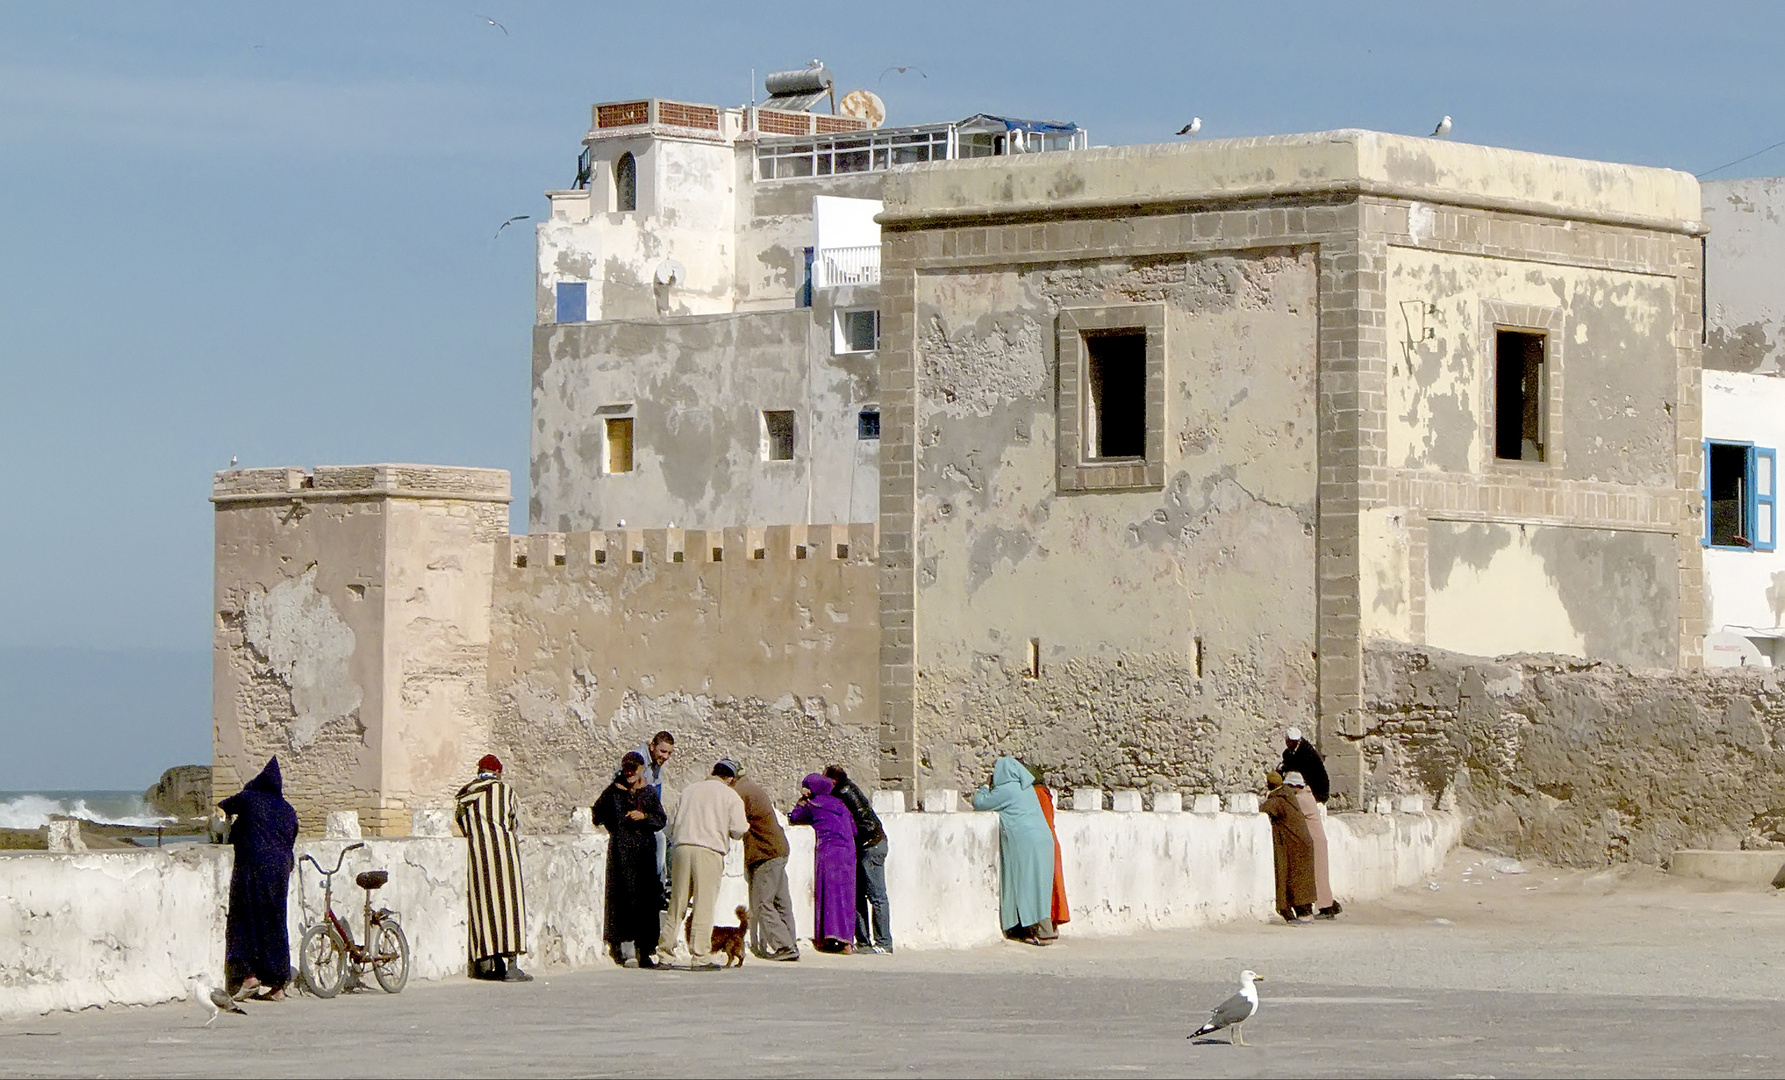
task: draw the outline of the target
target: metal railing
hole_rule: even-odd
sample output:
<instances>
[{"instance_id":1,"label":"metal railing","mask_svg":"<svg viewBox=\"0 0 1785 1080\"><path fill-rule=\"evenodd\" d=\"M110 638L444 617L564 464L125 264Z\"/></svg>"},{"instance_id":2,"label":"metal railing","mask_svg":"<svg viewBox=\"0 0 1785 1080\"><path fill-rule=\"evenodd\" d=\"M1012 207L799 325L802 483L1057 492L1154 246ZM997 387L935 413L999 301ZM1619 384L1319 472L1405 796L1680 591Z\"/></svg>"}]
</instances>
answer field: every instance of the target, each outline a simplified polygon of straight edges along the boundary
<instances>
[{"instance_id":1,"label":"metal railing","mask_svg":"<svg viewBox=\"0 0 1785 1080\"><path fill-rule=\"evenodd\" d=\"M821 248L815 252L813 262L813 287L818 288L878 284L880 280L881 250L879 245L861 245L857 246Z\"/></svg>"}]
</instances>

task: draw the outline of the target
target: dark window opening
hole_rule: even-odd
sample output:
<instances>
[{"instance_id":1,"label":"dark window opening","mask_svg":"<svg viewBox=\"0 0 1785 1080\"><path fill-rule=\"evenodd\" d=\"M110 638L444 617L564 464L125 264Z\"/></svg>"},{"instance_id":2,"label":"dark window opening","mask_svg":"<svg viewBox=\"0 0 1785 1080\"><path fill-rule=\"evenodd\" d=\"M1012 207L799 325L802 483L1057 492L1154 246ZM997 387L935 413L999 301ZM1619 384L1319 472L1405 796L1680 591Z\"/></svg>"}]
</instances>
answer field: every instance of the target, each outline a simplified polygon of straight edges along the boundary
<instances>
[{"instance_id":1,"label":"dark window opening","mask_svg":"<svg viewBox=\"0 0 1785 1080\"><path fill-rule=\"evenodd\" d=\"M1543 334L1499 329L1496 333L1496 457L1500 459L1539 462L1546 460L1544 433L1546 405L1544 365L1545 357L1545 338Z\"/></svg>"},{"instance_id":2,"label":"dark window opening","mask_svg":"<svg viewBox=\"0 0 1785 1080\"><path fill-rule=\"evenodd\" d=\"M881 435L880 414L878 410L862 410L858 417L858 440L870 440L879 439Z\"/></svg>"},{"instance_id":3,"label":"dark window opening","mask_svg":"<svg viewBox=\"0 0 1785 1080\"><path fill-rule=\"evenodd\" d=\"M625 152L617 159L614 166L615 202L616 210L620 212L631 212L637 210L637 169L635 157L631 152Z\"/></svg>"},{"instance_id":4,"label":"dark window opening","mask_svg":"<svg viewBox=\"0 0 1785 1080\"><path fill-rule=\"evenodd\" d=\"M1146 336L1143 331L1090 335L1086 336L1087 372L1086 457L1093 459L1120 458L1143 458L1146 452Z\"/></svg>"},{"instance_id":5,"label":"dark window opening","mask_svg":"<svg viewBox=\"0 0 1785 1080\"><path fill-rule=\"evenodd\" d=\"M871 309L838 312L835 352L841 353L868 352L878 349L878 311Z\"/></svg>"},{"instance_id":6,"label":"dark window opening","mask_svg":"<svg viewBox=\"0 0 1785 1080\"><path fill-rule=\"evenodd\" d=\"M794 413L790 411L763 411L764 431L764 459L774 461L785 461L794 459L795 433Z\"/></svg>"},{"instance_id":7,"label":"dark window opening","mask_svg":"<svg viewBox=\"0 0 1785 1080\"><path fill-rule=\"evenodd\" d=\"M630 473L634 467L633 441L634 421L631 417L607 418L605 422L607 449L607 474Z\"/></svg>"},{"instance_id":8,"label":"dark window opening","mask_svg":"<svg viewBox=\"0 0 1785 1080\"><path fill-rule=\"evenodd\" d=\"M1749 519L1749 500L1750 446L1710 443L1707 453L1710 542L1713 546L1734 547L1750 547L1752 531Z\"/></svg>"}]
</instances>

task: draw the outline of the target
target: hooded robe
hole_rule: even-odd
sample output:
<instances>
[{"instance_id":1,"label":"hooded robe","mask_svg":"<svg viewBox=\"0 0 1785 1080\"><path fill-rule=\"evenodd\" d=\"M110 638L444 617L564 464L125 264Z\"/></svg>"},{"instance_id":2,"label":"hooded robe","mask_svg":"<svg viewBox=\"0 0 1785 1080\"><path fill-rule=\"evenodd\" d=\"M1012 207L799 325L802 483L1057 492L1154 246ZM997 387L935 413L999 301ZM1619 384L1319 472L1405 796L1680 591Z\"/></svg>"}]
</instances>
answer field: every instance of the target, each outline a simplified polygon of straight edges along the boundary
<instances>
[{"instance_id":1,"label":"hooded robe","mask_svg":"<svg viewBox=\"0 0 1785 1080\"><path fill-rule=\"evenodd\" d=\"M457 794L455 818L468 843L469 864L468 887L468 921L469 955L473 962L526 952L524 941L525 914L520 863L515 835L518 824L518 805L510 788L496 774L482 773Z\"/></svg>"},{"instance_id":2,"label":"hooded robe","mask_svg":"<svg viewBox=\"0 0 1785 1080\"><path fill-rule=\"evenodd\" d=\"M823 775L814 773L805 777L802 783L812 796L797 802L787 817L791 823L812 825L815 833L814 884L815 941L820 944L830 940L846 943L853 941L856 928L856 823L847 806L832 794L834 783Z\"/></svg>"},{"instance_id":3,"label":"hooded robe","mask_svg":"<svg viewBox=\"0 0 1785 1080\"><path fill-rule=\"evenodd\" d=\"M613 946L632 941L645 956L655 947L660 935L660 913L667 907L657 863L657 835L668 823L656 789L647 783L640 791L633 792L622 777L617 776L592 807L593 822L606 829L610 836L606 866L604 940ZM626 816L636 809L646 816L636 820Z\"/></svg>"},{"instance_id":4,"label":"hooded robe","mask_svg":"<svg viewBox=\"0 0 1785 1080\"><path fill-rule=\"evenodd\" d=\"M1272 790L1260 806L1260 811L1270 817L1273 845L1273 859L1276 890L1276 910L1287 918L1292 916L1297 908L1311 907L1317 901L1312 840L1307 821L1297 802L1297 789L1284 785Z\"/></svg>"},{"instance_id":5,"label":"hooded robe","mask_svg":"<svg viewBox=\"0 0 1785 1080\"><path fill-rule=\"evenodd\" d=\"M234 986L251 974L269 988L283 987L291 978L291 955L287 918L289 886L299 821L293 808L282 796L282 775L275 756L242 791L218 804L223 812L233 817L228 840L235 850L226 926L225 980Z\"/></svg>"},{"instance_id":6,"label":"hooded robe","mask_svg":"<svg viewBox=\"0 0 1785 1080\"><path fill-rule=\"evenodd\" d=\"M1054 857L1054 881L1051 902L1051 920L1055 928L1070 921L1069 905L1065 888L1062 850L1058 838L1055 822L1055 808L1051 791L1044 785L1037 782L1034 786L1038 801L1053 837Z\"/></svg>"},{"instance_id":7,"label":"hooded robe","mask_svg":"<svg viewBox=\"0 0 1785 1080\"><path fill-rule=\"evenodd\" d=\"M1001 924L1006 930L1035 926L1050 918L1055 876L1054 839L1035 792L1033 776L1012 757L999 757L994 765L992 786L978 788L971 801L976 810L998 812L1000 844Z\"/></svg>"}]
</instances>

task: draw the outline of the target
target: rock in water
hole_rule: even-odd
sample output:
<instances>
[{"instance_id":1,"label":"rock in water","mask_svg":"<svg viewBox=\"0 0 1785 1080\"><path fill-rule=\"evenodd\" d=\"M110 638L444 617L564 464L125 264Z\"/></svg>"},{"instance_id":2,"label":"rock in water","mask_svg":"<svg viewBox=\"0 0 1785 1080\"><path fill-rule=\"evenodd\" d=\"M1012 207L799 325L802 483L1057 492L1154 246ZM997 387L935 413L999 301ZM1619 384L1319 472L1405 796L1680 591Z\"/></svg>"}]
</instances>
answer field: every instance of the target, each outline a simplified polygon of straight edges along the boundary
<instances>
[{"instance_id":1,"label":"rock in water","mask_svg":"<svg viewBox=\"0 0 1785 1080\"><path fill-rule=\"evenodd\" d=\"M188 819L206 817L212 803L211 770L210 766L182 765L166 770L157 783L144 792L145 801L153 813Z\"/></svg>"}]
</instances>

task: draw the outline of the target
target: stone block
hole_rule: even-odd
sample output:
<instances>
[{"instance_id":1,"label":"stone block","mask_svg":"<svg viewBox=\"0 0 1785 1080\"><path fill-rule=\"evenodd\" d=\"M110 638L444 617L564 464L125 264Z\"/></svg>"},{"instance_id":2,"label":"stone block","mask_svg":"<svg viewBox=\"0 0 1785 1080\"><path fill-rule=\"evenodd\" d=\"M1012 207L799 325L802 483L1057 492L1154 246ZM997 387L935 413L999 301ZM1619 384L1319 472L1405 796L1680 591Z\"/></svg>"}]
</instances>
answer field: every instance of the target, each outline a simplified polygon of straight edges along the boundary
<instances>
[{"instance_id":1,"label":"stone block","mask_svg":"<svg viewBox=\"0 0 1785 1080\"><path fill-rule=\"evenodd\" d=\"M1080 787L1074 789L1071 800L1071 809L1080 812L1100 812L1103 808L1103 791L1099 788Z\"/></svg>"},{"instance_id":2,"label":"stone block","mask_svg":"<svg viewBox=\"0 0 1785 1080\"><path fill-rule=\"evenodd\" d=\"M1412 794L1399 796L1399 812L1404 813L1417 814L1426 812L1427 808L1426 798L1425 794Z\"/></svg>"},{"instance_id":3,"label":"stone block","mask_svg":"<svg viewBox=\"0 0 1785 1080\"><path fill-rule=\"evenodd\" d=\"M568 827L567 832L574 835L588 835L596 832L596 827L592 817L591 807L583 806L572 807L568 817Z\"/></svg>"},{"instance_id":4,"label":"stone block","mask_svg":"<svg viewBox=\"0 0 1785 1080\"><path fill-rule=\"evenodd\" d=\"M905 813L904 792L899 790L877 790L871 794L871 804L876 813L883 815Z\"/></svg>"},{"instance_id":5,"label":"stone block","mask_svg":"<svg viewBox=\"0 0 1785 1080\"><path fill-rule=\"evenodd\" d=\"M1674 851L1666 866L1671 875L1750 885L1770 884L1779 887L1779 877L1785 874L1785 850L1733 851L1683 849Z\"/></svg>"},{"instance_id":6,"label":"stone block","mask_svg":"<svg viewBox=\"0 0 1785 1080\"><path fill-rule=\"evenodd\" d=\"M1211 815L1221 812L1221 799L1218 794L1210 793L1200 793L1195 795L1192 809L1192 813Z\"/></svg>"},{"instance_id":7,"label":"stone block","mask_svg":"<svg viewBox=\"0 0 1785 1080\"><path fill-rule=\"evenodd\" d=\"M325 819L324 839L346 839L357 840L363 837L358 812L354 810L328 812Z\"/></svg>"},{"instance_id":8,"label":"stone block","mask_svg":"<svg viewBox=\"0 0 1785 1080\"><path fill-rule=\"evenodd\" d=\"M1384 795L1375 797L1371 802L1370 812L1377 814L1391 814L1394 810L1394 798Z\"/></svg>"},{"instance_id":9,"label":"stone block","mask_svg":"<svg viewBox=\"0 0 1785 1080\"><path fill-rule=\"evenodd\" d=\"M954 813L957 809L960 792L956 789L931 789L921 793L920 797L923 813Z\"/></svg>"},{"instance_id":10,"label":"stone block","mask_svg":"<svg viewBox=\"0 0 1785 1080\"><path fill-rule=\"evenodd\" d=\"M1182 794L1178 792L1162 792L1154 794L1152 808L1155 813L1179 813L1183 811L1183 801Z\"/></svg>"},{"instance_id":11,"label":"stone block","mask_svg":"<svg viewBox=\"0 0 1785 1080\"><path fill-rule=\"evenodd\" d=\"M1112 809L1116 812L1140 812L1144 809L1142 792L1135 789L1117 789L1112 792Z\"/></svg>"},{"instance_id":12,"label":"stone block","mask_svg":"<svg viewBox=\"0 0 1785 1080\"><path fill-rule=\"evenodd\" d=\"M411 819L410 836L421 838L446 838L452 836L452 820L447 810L440 807L424 807L414 812Z\"/></svg>"},{"instance_id":13,"label":"stone block","mask_svg":"<svg viewBox=\"0 0 1785 1080\"><path fill-rule=\"evenodd\" d=\"M80 821L73 819L51 820L48 825L48 851L64 853L84 851L88 849L80 834Z\"/></svg>"},{"instance_id":14,"label":"stone block","mask_svg":"<svg viewBox=\"0 0 1785 1080\"><path fill-rule=\"evenodd\" d=\"M1225 795L1225 808L1228 813L1241 814L1254 814L1259 812L1259 798L1257 794L1249 792L1238 792Z\"/></svg>"}]
</instances>

